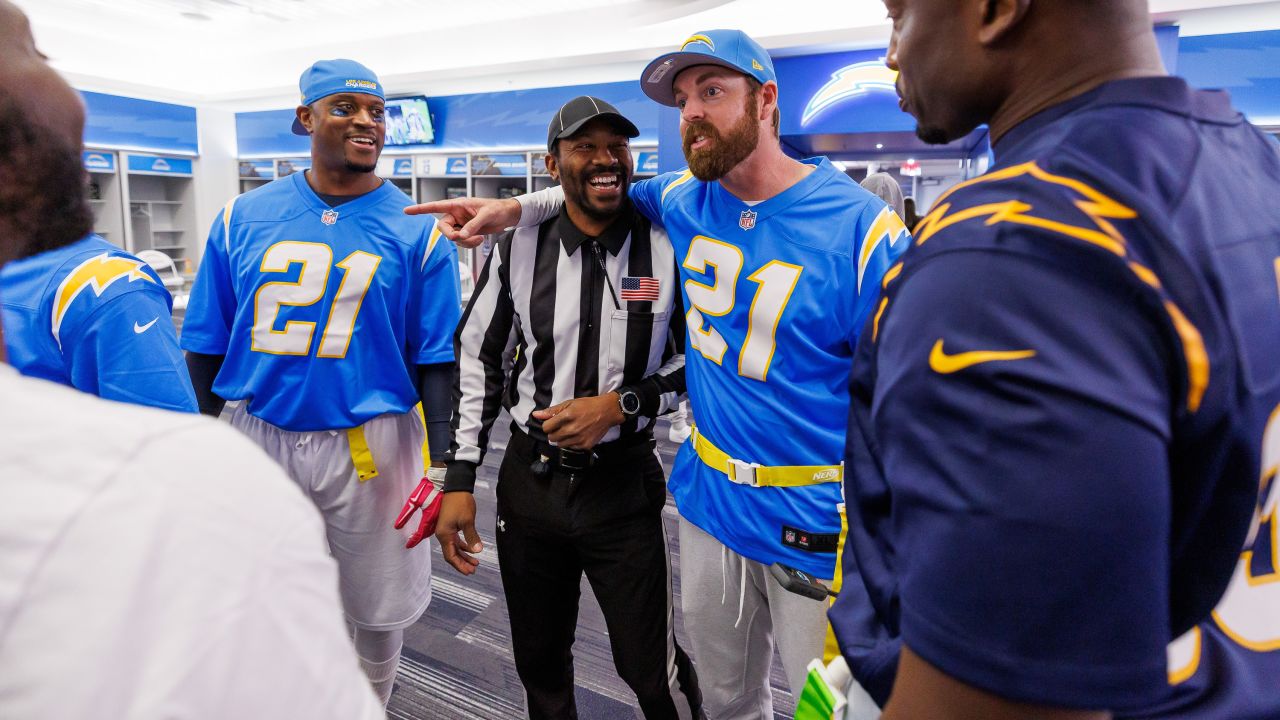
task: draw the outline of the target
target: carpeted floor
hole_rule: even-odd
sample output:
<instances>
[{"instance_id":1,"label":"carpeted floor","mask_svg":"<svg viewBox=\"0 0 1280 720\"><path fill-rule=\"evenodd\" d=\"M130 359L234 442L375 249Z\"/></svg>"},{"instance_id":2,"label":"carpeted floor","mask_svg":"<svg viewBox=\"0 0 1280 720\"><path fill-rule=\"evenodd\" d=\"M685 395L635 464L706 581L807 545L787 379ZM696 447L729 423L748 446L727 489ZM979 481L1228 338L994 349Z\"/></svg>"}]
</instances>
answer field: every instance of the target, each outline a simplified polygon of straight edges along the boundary
<instances>
[{"instance_id":1,"label":"carpeted floor","mask_svg":"<svg viewBox=\"0 0 1280 720\"><path fill-rule=\"evenodd\" d=\"M506 606L502 593L494 541L495 505L493 485L506 441L509 422L505 414L495 425L493 447L480 471L476 492L479 531L486 546L477 573L466 578L443 563L436 544L431 542L435 565L433 600L424 617L406 632L406 647L388 713L388 718L423 720L504 720L525 717L524 694L511 657ZM578 630L574 648L579 718L586 720L627 720L640 717L633 695L614 670L603 618L590 589L584 579ZM790 718L795 706L775 654L772 680L776 718ZM679 550L675 508L669 497L664 516L672 554L675 606L679 609ZM669 471L676 447L667 441L667 425L662 420L657 430L664 464ZM677 638L685 649L689 649L677 609Z\"/></svg>"}]
</instances>

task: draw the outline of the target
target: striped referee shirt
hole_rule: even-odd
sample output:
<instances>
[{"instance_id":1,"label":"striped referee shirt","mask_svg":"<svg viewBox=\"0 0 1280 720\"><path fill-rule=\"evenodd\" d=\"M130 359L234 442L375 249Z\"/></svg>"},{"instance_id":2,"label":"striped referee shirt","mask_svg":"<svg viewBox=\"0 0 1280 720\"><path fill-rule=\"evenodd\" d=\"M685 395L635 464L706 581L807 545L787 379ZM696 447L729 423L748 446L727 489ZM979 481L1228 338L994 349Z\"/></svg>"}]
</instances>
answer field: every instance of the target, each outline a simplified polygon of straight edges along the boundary
<instances>
[{"instance_id":1,"label":"striped referee shirt","mask_svg":"<svg viewBox=\"0 0 1280 720\"><path fill-rule=\"evenodd\" d=\"M654 417L673 409L684 389L685 328L674 251L663 228L654 226L628 203L617 219L596 238L585 236L563 212L538 226L517 229L504 235L494 246L455 335L457 366L446 491L474 489L475 469L482 461L492 425L504 407L518 429L545 443L546 436L532 412L577 397L599 396L625 386L634 389L641 399L640 414L609 430L600 440L603 444L637 432L651 433Z\"/></svg>"}]
</instances>

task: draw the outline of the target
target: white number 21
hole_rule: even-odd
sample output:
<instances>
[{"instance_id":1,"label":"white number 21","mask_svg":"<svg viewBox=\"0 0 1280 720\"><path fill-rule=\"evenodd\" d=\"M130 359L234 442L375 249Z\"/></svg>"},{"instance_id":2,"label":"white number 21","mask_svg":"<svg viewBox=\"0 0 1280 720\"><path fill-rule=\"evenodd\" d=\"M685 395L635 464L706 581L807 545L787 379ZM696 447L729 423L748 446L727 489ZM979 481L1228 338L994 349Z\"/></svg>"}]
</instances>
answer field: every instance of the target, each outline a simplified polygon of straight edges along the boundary
<instances>
[{"instance_id":1,"label":"white number 21","mask_svg":"<svg viewBox=\"0 0 1280 720\"><path fill-rule=\"evenodd\" d=\"M256 292L254 304L254 322L251 333L253 351L281 355L308 355L317 322L294 320L286 321L283 330L276 330L275 326L282 306L310 306L322 300L328 286L328 278L331 267L336 267L344 273L322 334L316 356L324 358L343 358L347 353L358 314L381 258L361 251L355 251L336 264L332 265L332 250L326 244L298 241L286 241L273 244L264 254L260 267L262 273L287 272L294 263L302 265L297 281L275 281L264 283Z\"/></svg>"},{"instance_id":2,"label":"white number 21","mask_svg":"<svg viewBox=\"0 0 1280 720\"><path fill-rule=\"evenodd\" d=\"M682 266L691 271L707 274L709 265L715 269L713 285L707 285L687 279L684 286L690 302L686 317L691 345L710 361L720 364L728 346L722 335L710 324L704 329L704 316L725 316L735 307L737 280L745 262L740 248L705 236L695 236ZM765 381L776 347L776 330L782 314L803 270L801 266L773 260L758 269L746 279L759 284L750 307L748 330L738 359L738 373L745 377Z\"/></svg>"}]
</instances>

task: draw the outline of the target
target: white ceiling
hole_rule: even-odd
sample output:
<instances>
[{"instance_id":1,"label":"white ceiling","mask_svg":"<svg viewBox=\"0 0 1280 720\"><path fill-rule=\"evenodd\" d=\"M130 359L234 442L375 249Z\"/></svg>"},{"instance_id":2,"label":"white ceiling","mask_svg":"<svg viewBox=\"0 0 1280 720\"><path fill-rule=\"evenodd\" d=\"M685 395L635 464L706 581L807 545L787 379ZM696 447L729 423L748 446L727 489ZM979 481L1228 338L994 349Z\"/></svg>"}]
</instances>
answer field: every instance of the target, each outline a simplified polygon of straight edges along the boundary
<instances>
[{"instance_id":1,"label":"white ceiling","mask_svg":"<svg viewBox=\"0 0 1280 720\"><path fill-rule=\"evenodd\" d=\"M889 32L880 0L14 0L30 16L38 45L78 88L238 110L287 106L296 101L296 77L315 59L351 56L376 70L391 93L418 92L437 95L637 78L645 61L673 47L694 31L718 27L740 27L774 52L885 46ZM1180 22L1184 34L1280 28L1280 2L1216 0L1150 0L1155 20Z\"/></svg>"}]
</instances>

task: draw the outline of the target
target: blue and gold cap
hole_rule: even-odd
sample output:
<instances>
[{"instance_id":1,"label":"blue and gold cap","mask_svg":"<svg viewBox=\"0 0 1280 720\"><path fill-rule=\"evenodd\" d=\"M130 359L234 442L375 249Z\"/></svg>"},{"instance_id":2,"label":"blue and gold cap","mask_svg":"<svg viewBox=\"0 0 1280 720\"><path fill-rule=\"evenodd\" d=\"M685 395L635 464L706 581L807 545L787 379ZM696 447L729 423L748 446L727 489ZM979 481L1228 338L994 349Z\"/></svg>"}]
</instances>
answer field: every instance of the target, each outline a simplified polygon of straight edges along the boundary
<instances>
[{"instance_id":1,"label":"blue and gold cap","mask_svg":"<svg viewBox=\"0 0 1280 720\"><path fill-rule=\"evenodd\" d=\"M372 95L385 100L384 90L376 75L366 67L359 63L348 59L319 60L302 73L299 82L299 87L302 97L301 105L308 105L327 96L340 93L360 93ZM291 131L299 136L309 134L295 116Z\"/></svg>"},{"instance_id":2,"label":"blue and gold cap","mask_svg":"<svg viewBox=\"0 0 1280 720\"><path fill-rule=\"evenodd\" d=\"M776 82L776 75L770 57L764 48L740 30L719 29L704 31L691 35L682 45L680 50L662 55L651 62L642 73L641 85L645 94L658 103L669 106L676 106L672 85L677 75L683 70L691 66L709 64L720 65L752 77L762 84L771 81Z\"/></svg>"}]
</instances>

